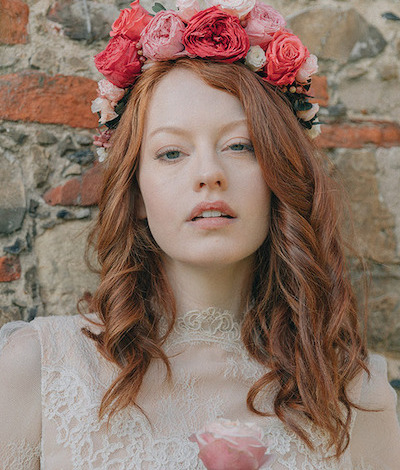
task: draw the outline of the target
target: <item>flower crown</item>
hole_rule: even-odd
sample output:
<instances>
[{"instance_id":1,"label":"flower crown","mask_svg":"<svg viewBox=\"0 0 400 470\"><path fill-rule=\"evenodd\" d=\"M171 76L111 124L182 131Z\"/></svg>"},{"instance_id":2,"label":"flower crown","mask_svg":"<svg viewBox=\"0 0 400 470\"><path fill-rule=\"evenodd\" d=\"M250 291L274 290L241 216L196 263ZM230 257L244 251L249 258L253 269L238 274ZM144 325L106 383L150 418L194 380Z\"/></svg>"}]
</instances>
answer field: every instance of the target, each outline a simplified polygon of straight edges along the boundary
<instances>
[{"instance_id":1,"label":"flower crown","mask_svg":"<svg viewBox=\"0 0 400 470\"><path fill-rule=\"evenodd\" d=\"M130 91L141 72L157 61L176 59L180 57L201 58L230 63L238 61L243 63L267 82L276 87L285 95L300 123L313 139L320 133L320 126L316 119L319 105L310 103L308 93L311 83L311 75L318 71L317 57L309 52L297 36L286 28L286 21L279 12L262 2L253 0L176 0L177 11L167 10L158 2L152 7L156 15L152 15L135 0L129 8L123 9L112 25L111 38L106 48L94 57L96 67L105 78L98 83L98 96L92 103L92 112L99 114L100 134L94 137L94 143L98 148L99 160L103 161L113 133L125 108Z\"/></svg>"}]
</instances>

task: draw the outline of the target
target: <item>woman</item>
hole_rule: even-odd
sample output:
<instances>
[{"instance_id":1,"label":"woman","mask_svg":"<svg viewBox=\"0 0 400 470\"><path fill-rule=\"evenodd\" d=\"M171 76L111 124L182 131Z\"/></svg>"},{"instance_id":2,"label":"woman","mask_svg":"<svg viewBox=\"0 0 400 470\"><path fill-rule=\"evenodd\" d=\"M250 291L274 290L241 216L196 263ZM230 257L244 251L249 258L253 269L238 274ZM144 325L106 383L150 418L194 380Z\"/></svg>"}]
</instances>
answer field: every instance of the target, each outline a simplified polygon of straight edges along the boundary
<instances>
[{"instance_id":1,"label":"woman","mask_svg":"<svg viewBox=\"0 0 400 470\"><path fill-rule=\"evenodd\" d=\"M178 50L172 60L152 58L131 84L112 74L108 77L129 90L115 108L117 115L130 95L121 119L109 145L99 216L93 235L101 267L101 282L90 307L97 313L80 316L35 319L32 323L16 322L2 328L4 348L0 357L0 400L0 452L4 469L34 468L65 469L202 469L197 446L188 437L219 417L254 423L263 429L263 442L275 459L268 469L397 469L400 461L400 432L395 411L395 395L387 380L384 358L368 354L359 330L354 294L348 281L334 200L334 185L326 174L317 151L302 127L312 127L316 114L301 123L293 113L293 104L281 89L253 71L234 55L220 59L187 57ZM221 7L211 7L211 12L238 26L234 14L223 12ZM188 29L204 10L187 18ZM151 25L163 19L162 13L145 23ZM127 38L126 20L119 40ZM141 34L141 45L144 53L147 35ZM111 120L110 129L120 119L111 114ZM134 1L132 12L143 14Z\"/></svg>"}]
</instances>

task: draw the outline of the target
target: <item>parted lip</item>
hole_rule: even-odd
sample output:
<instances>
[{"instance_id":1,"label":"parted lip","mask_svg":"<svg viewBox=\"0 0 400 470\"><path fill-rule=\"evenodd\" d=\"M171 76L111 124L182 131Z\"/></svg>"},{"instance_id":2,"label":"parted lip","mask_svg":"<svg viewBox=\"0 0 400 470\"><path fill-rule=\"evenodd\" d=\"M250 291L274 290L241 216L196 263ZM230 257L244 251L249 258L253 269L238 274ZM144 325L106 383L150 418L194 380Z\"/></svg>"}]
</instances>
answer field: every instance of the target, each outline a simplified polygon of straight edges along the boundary
<instances>
[{"instance_id":1,"label":"parted lip","mask_svg":"<svg viewBox=\"0 0 400 470\"><path fill-rule=\"evenodd\" d=\"M218 211L223 213L231 217L236 218L236 214L226 202L222 201L203 201L194 207L192 211L189 216L188 221L192 221L195 218L201 215L202 212L207 211Z\"/></svg>"}]
</instances>

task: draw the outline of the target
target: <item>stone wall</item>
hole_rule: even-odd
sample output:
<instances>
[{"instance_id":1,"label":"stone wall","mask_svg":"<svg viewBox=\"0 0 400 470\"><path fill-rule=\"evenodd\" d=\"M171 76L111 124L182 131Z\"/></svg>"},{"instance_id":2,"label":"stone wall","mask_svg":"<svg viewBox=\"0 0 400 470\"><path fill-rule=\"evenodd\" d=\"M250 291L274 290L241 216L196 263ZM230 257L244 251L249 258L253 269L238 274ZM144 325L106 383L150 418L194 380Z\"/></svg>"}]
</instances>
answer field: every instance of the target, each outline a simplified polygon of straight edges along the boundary
<instances>
[{"instance_id":1,"label":"stone wall","mask_svg":"<svg viewBox=\"0 0 400 470\"><path fill-rule=\"evenodd\" d=\"M97 189L102 169L97 165L91 144L97 119L90 113L90 101L96 97L96 80L101 78L93 64L92 56L104 48L111 23L129 2L120 0L0 0L0 324L17 319L29 320L38 315L62 315L75 313L78 298L96 288L97 276L86 269L83 260L85 236L96 213ZM388 358L391 383L400 389L400 95L399 69L400 47L400 5L397 0L269 0L270 4L281 11L290 21L291 28L298 33L311 52L319 56L320 72L314 83L312 92L321 106L320 117L324 124L319 144L332 160L332 169L346 187L353 212L357 247L369 263L372 279L370 298L369 344L371 349L382 353ZM354 262L353 277L359 278L360 267ZM160 1L167 7L174 6L172 1ZM150 10L152 1L141 1Z\"/></svg>"}]
</instances>

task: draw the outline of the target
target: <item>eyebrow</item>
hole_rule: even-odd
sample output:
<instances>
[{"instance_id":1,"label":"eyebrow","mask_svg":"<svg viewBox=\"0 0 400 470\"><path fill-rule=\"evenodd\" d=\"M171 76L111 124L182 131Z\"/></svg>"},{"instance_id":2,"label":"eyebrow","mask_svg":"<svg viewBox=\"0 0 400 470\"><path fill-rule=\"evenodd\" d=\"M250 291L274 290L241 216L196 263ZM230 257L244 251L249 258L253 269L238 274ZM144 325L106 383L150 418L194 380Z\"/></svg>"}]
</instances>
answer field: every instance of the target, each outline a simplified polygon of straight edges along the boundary
<instances>
[{"instance_id":1,"label":"eyebrow","mask_svg":"<svg viewBox=\"0 0 400 470\"><path fill-rule=\"evenodd\" d=\"M165 132L167 133L171 133L179 135L184 135L189 132L184 128L177 127L173 126L164 126L155 129L149 134L149 138L154 136L156 134ZM228 130L239 126L245 124L247 128L247 118L229 122L220 129L219 134L221 134Z\"/></svg>"}]
</instances>

